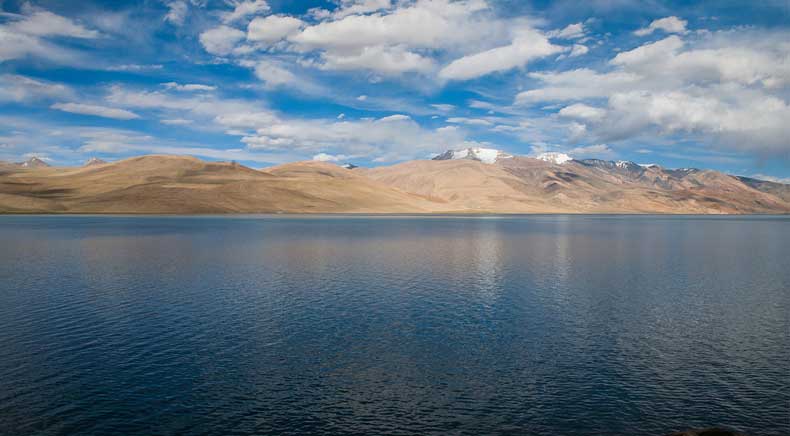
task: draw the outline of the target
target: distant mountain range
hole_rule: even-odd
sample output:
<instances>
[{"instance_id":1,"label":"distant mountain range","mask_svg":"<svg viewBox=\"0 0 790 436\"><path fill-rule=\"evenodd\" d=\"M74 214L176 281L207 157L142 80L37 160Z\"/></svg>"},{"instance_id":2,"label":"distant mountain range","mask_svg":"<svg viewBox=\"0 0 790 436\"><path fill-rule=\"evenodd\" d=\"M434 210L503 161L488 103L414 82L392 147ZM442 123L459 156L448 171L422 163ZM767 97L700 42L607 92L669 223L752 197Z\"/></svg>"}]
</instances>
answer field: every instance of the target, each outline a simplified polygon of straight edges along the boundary
<instances>
[{"instance_id":1,"label":"distant mountain range","mask_svg":"<svg viewBox=\"0 0 790 436\"><path fill-rule=\"evenodd\" d=\"M257 170L234 163L206 162L192 157L149 155L108 163L93 158L81 167L56 167L36 158L21 164L0 163L0 212L7 213L696 213L703 214L790 213L790 185L728 175L716 171L690 168L671 169L625 161L577 160L561 153L547 153L534 157L516 156L492 149L470 148L447 151L430 160L416 160L385 167L369 168L310 161L293 163Z\"/></svg>"}]
</instances>

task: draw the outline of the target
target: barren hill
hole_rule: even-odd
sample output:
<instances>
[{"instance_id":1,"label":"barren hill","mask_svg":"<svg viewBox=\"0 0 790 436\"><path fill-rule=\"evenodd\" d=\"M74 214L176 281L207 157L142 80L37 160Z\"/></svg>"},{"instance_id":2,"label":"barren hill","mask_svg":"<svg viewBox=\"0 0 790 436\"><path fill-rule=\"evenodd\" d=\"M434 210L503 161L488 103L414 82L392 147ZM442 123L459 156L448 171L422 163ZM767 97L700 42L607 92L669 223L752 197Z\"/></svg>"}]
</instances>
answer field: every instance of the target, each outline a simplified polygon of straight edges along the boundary
<instances>
[{"instance_id":1,"label":"barren hill","mask_svg":"<svg viewBox=\"0 0 790 436\"><path fill-rule=\"evenodd\" d=\"M432 203L415 195L402 192L362 177L352 175L349 171L331 164L313 163L294 163L273 169L271 173L229 163L205 162L192 157L174 156L143 156L111 163L75 168L0 168L0 211L11 212L102 213L266 213L289 212L432 212Z\"/></svg>"},{"instance_id":2,"label":"barren hill","mask_svg":"<svg viewBox=\"0 0 790 436\"><path fill-rule=\"evenodd\" d=\"M0 163L0 212L9 213L446 213L790 213L790 186L695 169L670 170L655 166L642 166L629 162L578 160L553 155L537 159L483 151L473 153L444 153L442 160L412 161L386 167L350 170L330 163L298 162L257 170L233 163L203 161L193 157L156 155L135 157L111 163L96 163L81 167L27 166Z\"/></svg>"},{"instance_id":3,"label":"barren hill","mask_svg":"<svg viewBox=\"0 0 790 436\"><path fill-rule=\"evenodd\" d=\"M790 213L790 204L776 183L762 189L754 184L750 185L735 177L713 171L691 169L685 170L666 170L658 166L644 167L628 162L557 160L552 156L544 160L526 157L510 156L490 164L470 159L418 161L367 170L365 174L388 185L446 202L458 209L486 212L646 213Z\"/></svg>"}]
</instances>

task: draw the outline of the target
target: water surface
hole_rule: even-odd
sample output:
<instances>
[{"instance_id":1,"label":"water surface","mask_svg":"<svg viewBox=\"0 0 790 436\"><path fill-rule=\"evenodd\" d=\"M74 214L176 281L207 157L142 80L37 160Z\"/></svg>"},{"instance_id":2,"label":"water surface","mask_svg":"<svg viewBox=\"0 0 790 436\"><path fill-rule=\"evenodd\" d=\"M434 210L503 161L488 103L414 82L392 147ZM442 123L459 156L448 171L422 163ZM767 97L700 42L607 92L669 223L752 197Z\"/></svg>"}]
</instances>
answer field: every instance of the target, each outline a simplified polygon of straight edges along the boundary
<instances>
[{"instance_id":1,"label":"water surface","mask_svg":"<svg viewBox=\"0 0 790 436\"><path fill-rule=\"evenodd\" d=\"M725 425L756 435L790 435L790 217L521 216L517 217L186 217L0 216L0 434L162 435L463 434L606 435L661 434L690 427Z\"/></svg>"}]
</instances>

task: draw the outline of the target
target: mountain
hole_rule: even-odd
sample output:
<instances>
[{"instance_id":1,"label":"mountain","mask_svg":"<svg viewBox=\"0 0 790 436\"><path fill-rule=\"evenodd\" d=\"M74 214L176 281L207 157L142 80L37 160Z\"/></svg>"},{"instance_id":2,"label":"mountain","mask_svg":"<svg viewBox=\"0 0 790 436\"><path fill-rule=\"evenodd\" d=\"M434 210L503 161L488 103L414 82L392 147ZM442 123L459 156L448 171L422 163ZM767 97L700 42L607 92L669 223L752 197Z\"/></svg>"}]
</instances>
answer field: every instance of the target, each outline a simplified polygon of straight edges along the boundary
<instances>
[{"instance_id":1,"label":"mountain","mask_svg":"<svg viewBox=\"0 0 790 436\"><path fill-rule=\"evenodd\" d=\"M153 155L136 157L110 163L71 167L0 165L0 212L11 213L525 213L790 213L790 185L734 176L703 169L666 169L656 165L641 165L631 162L587 159L577 160L566 155L552 154L529 157L511 155L492 149L472 148L445 152L433 160L416 160L385 167L349 169L327 162L296 162L258 170L234 163L203 161L194 157Z\"/></svg>"},{"instance_id":2,"label":"mountain","mask_svg":"<svg viewBox=\"0 0 790 436\"><path fill-rule=\"evenodd\" d=\"M489 164L493 164L500 159L506 159L513 156L510 155L495 149L472 147L474 148L469 148L454 150L449 150L431 159L438 161L445 160L468 159L483 162Z\"/></svg>"},{"instance_id":3,"label":"mountain","mask_svg":"<svg viewBox=\"0 0 790 436\"><path fill-rule=\"evenodd\" d=\"M84 165L84 166L88 166L106 164L107 162L101 159L95 157L91 157Z\"/></svg>"},{"instance_id":4,"label":"mountain","mask_svg":"<svg viewBox=\"0 0 790 436\"><path fill-rule=\"evenodd\" d=\"M351 163L347 163L342 165L341 166L341 167L346 169L351 170L357 168L358 168L358 166Z\"/></svg>"},{"instance_id":5,"label":"mountain","mask_svg":"<svg viewBox=\"0 0 790 436\"><path fill-rule=\"evenodd\" d=\"M106 164L72 168L58 167L0 172L0 212L63 213L305 213L328 212L388 213L433 212L438 208L431 201L384 185L332 164L316 162L297 162L260 171L233 163L207 162L192 157L153 155L132 158Z\"/></svg>"},{"instance_id":6,"label":"mountain","mask_svg":"<svg viewBox=\"0 0 790 436\"><path fill-rule=\"evenodd\" d=\"M449 160L413 161L391 166L371 169L365 172L369 177L407 192L417 193L447 204L454 210L486 212L531 213L536 212L601 213L790 213L790 202L779 194L777 189L768 185L761 189L743 182L735 177L713 171L692 169L668 170L656 165L642 166L628 161L576 160L563 153L545 153L534 157L512 156L487 165L473 160Z\"/></svg>"},{"instance_id":7,"label":"mountain","mask_svg":"<svg viewBox=\"0 0 790 436\"><path fill-rule=\"evenodd\" d=\"M19 166L25 168L32 168L49 167L50 165L41 159L37 157L31 157L26 161L18 163Z\"/></svg>"}]
</instances>

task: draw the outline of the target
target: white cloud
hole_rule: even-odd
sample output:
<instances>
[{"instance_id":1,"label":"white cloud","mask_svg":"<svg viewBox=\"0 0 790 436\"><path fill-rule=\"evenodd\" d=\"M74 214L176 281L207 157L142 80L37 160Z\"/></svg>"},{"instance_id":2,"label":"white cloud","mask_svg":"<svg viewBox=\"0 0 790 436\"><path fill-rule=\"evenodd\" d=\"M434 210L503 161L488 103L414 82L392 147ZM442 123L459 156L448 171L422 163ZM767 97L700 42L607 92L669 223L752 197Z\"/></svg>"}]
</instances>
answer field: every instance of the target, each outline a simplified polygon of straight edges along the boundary
<instances>
[{"instance_id":1,"label":"white cloud","mask_svg":"<svg viewBox=\"0 0 790 436\"><path fill-rule=\"evenodd\" d=\"M166 89L180 91L212 91L216 90L216 86L213 86L201 84L180 84L176 82L168 82L162 84Z\"/></svg>"},{"instance_id":2,"label":"white cloud","mask_svg":"<svg viewBox=\"0 0 790 436\"><path fill-rule=\"evenodd\" d=\"M488 120L475 118L456 117L452 117L445 120L449 123L458 124L464 124L476 126L490 126L494 124Z\"/></svg>"},{"instance_id":3,"label":"white cloud","mask_svg":"<svg viewBox=\"0 0 790 436\"><path fill-rule=\"evenodd\" d=\"M223 15L222 19L225 24L245 19L249 16L252 16L267 12L271 9L269 5L265 0L238 0L233 3L234 7L234 10Z\"/></svg>"},{"instance_id":4,"label":"white cloud","mask_svg":"<svg viewBox=\"0 0 790 436\"><path fill-rule=\"evenodd\" d=\"M0 102L6 101L19 102L28 102L42 99L65 98L69 98L74 95L73 91L68 87L62 84L39 80L19 75L6 74L0 76Z\"/></svg>"},{"instance_id":5,"label":"white cloud","mask_svg":"<svg viewBox=\"0 0 790 436\"><path fill-rule=\"evenodd\" d=\"M216 55L227 55L231 53L236 46L237 43L244 39L245 35L241 30L222 25L201 33L199 37L201 43L207 52Z\"/></svg>"},{"instance_id":6,"label":"white cloud","mask_svg":"<svg viewBox=\"0 0 790 436\"><path fill-rule=\"evenodd\" d=\"M384 117L383 117L378 120L380 122L393 122L406 121L410 121L411 119L409 116L401 114L396 114Z\"/></svg>"},{"instance_id":7,"label":"white cloud","mask_svg":"<svg viewBox=\"0 0 790 436\"><path fill-rule=\"evenodd\" d=\"M50 106L50 108L77 114L89 115L113 119L126 120L139 118L139 115L127 110L96 105L76 103L56 103Z\"/></svg>"},{"instance_id":8,"label":"white cloud","mask_svg":"<svg viewBox=\"0 0 790 436\"><path fill-rule=\"evenodd\" d=\"M356 99L356 100L361 101L365 101L369 98L368 97L367 95L359 95Z\"/></svg>"},{"instance_id":9,"label":"white cloud","mask_svg":"<svg viewBox=\"0 0 790 436\"><path fill-rule=\"evenodd\" d=\"M184 0L174 0L172 1L166 2L166 4L168 11L164 18L165 21L170 23L176 26L181 26L184 24L188 10L188 3Z\"/></svg>"},{"instance_id":10,"label":"white cloud","mask_svg":"<svg viewBox=\"0 0 790 436\"><path fill-rule=\"evenodd\" d=\"M404 45L417 48L437 48L482 36L459 31L464 23L474 28L474 23L485 24L474 19L473 15L486 9L488 5L482 0L465 0L452 2L448 0L418 0L412 4L407 3L387 13L376 13L369 15L350 15L338 20L326 21L308 27L290 39L294 42L309 48L338 49L353 49L381 45ZM476 30L482 32L487 31L482 26Z\"/></svg>"},{"instance_id":11,"label":"white cloud","mask_svg":"<svg viewBox=\"0 0 790 436\"><path fill-rule=\"evenodd\" d=\"M578 140L585 137L606 141L622 140L639 136L681 136L705 145L775 156L787 156L790 127L784 119L790 119L785 90L790 82L790 45L785 31L726 31L695 35L687 41L675 35L619 53L609 61L607 71L601 73L588 69L529 74L540 82L537 87L519 93L516 98L517 105L547 101L566 101L575 103L559 110L560 117L575 120L567 126L571 139Z\"/></svg>"},{"instance_id":12,"label":"white cloud","mask_svg":"<svg viewBox=\"0 0 790 436\"><path fill-rule=\"evenodd\" d=\"M260 17L256 18L249 23L247 30L247 39L256 42L261 42L270 44L281 40L298 31L304 24L300 19L282 15L272 15L265 17Z\"/></svg>"},{"instance_id":13,"label":"white cloud","mask_svg":"<svg viewBox=\"0 0 790 436\"><path fill-rule=\"evenodd\" d=\"M362 48L359 52L347 53L325 52L322 56L323 62L320 67L326 70L353 70L366 69L386 74L391 74L407 72L429 72L435 67L432 59L408 51L401 47L370 46Z\"/></svg>"},{"instance_id":14,"label":"white cloud","mask_svg":"<svg viewBox=\"0 0 790 436\"><path fill-rule=\"evenodd\" d=\"M108 71L140 72L143 71L154 71L163 69L163 65L159 64L124 64L120 65L114 65L107 67Z\"/></svg>"},{"instance_id":15,"label":"white cloud","mask_svg":"<svg viewBox=\"0 0 790 436\"><path fill-rule=\"evenodd\" d=\"M686 29L687 21L674 16L670 16L652 21L648 27L639 29L634 32L635 35L640 36L645 36L650 34L657 30L662 30L668 33L677 33L681 34L686 33Z\"/></svg>"},{"instance_id":16,"label":"white cloud","mask_svg":"<svg viewBox=\"0 0 790 436\"><path fill-rule=\"evenodd\" d=\"M112 86L106 100L115 105L128 108L137 108L156 111L165 114L164 118L169 119L187 118L201 122L195 125L205 129L212 126L221 128L253 126L260 122L266 122L273 119L273 115L258 103L244 100L221 99L211 94L185 94L175 95L158 91L141 91L131 90L118 86Z\"/></svg>"},{"instance_id":17,"label":"white cloud","mask_svg":"<svg viewBox=\"0 0 790 436\"><path fill-rule=\"evenodd\" d=\"M610 62L615 65L634 66L645 65L653 65L657 62L663 62L666 57L670 57L684 46L684 41L678 36L673 35L664 39L651 43L640 46L632 50L617 54Z\"/></svg>"},{"instance_id":18,"label":"white cloud","mask_svg":"<svg viewBox=\"0 0 790 436\"><path fill-rule=\"evenodd\" d=\"M254 70L255 75L269 87L274 87L291 83L296 82L296 76L288 70L282 66L282 64L273 60L262 60L255 64Z\"/></svg>"},{"instance_id":19,"label":"white cloud","mask_svg":"<svg viewBox=\"0 0 790 436\"><path fill-rule=\"evenodd\" d=\"M442 112L449 112L453 111L456 107L454 105L448 104L431 104L431 108L432 107Z\"/></svg>"},{"instance_id":20,"label":"white cloud","mask_svg":"<svg viewBox=\"0 0 790 436\"><path fill-rule=\"evenodd\" d=\"M325 11L326 13L325 17L331 17L335 19L342 18L349 15L367 14L369 13L392 8L392 4L391 0L341 0L340 6L332 12Z\"/></svg>"},{"instance_id":21,"label":"white cloud","mask_svg":"<svg viewBox=\"0 0 790 436\"><path fill-rule=\"evenodd\" d=\"M606 97L615 92L622 89L630 89L642 79L639 75L633 73L618 71L607 73L598 73L588 68L583 68L557 73L530 73L530 77L537 79L547 86L521 92L516 97L516 104L523 104L544 101L559 101L576 100L599 97Z\"/></svg>"},{"instance_id":22,"label":"white cloud","mask_svg":"<svg viewBox=\"0 0 790 436\"><path fill-rule=\"evenodd\" d=\"M571 57L575 57L583 55L589 52L589 48L587 46L580 44L574 44L571 51L568 56Z\"/></svg>"},{"instance_id":23,"label":"white cloud","mask_svg":"<svg viewBox=\"0 0 790 436\"><path fill-rule=\"evenodd\" d=\"M27 14L5 14L6 22L0 25L0 62L31 56L56 63L80 65L84 61L80 55L73 50L49 41L52 37L59 37L83 39L92 39L100 37L100 33L72 20L47 11L32 8L28 6L22 10Z\"/></svg>"},{"instance_id":24,"label":"white cloud","mask_svg":"<svg viewBox=\"0 0 790 436\"><path fill-rule=\"evenodd\" d=\"M10 31L38 37L59 36L86 39L92 39L100 36L99 32L87 28L70 19L55 14L48 11L38 10L6 25Z\"/></svg>"},{"instance_id":25,"label":"white cloud","mask_svg":"<svg viewBox=\"0 0 790 436\"><path fill-rule=\"evenodd\" d=\"M437 58L447 55L455 57L469 53L480 52L513 43L514 37L521 29L530 28L523 19L507 19L496 18L485 0L417 0L409 2L396 2L373 0L358 1L343 1L340 8L332 13L322 10L313 10L312 14L319 22L287 37L290 44L287 49L302 53L317 53L320 60L314 65L327 70L368 70L388 75L412 72L427 74L436 71ZM501 55L518 54L523 58L524 46L519 49Z\"/></svg>"},{"instance_id":26,"label":"white cloud","mask_svg":"<svg viewBox=\"0 0 790 436\"><path fill-rule=\"evenodd\" d=\"M614 94L608 102L613 115L628 132L654 126L666 133L685 132L696 132L713 135L723 136L722 140L733 143L729 145L738 148L750 148L757 147L769 152L780 152L787 147L786 137L790 137L790 127L786 122L790 117L790 107L781 99L765 95L758 91L738 89L723 90L719 88L720 92L713 94L700 90L653 92L631 92ZM728 94L728 101L720 97ZM739 141L751 141L745 143Z\"/></svg>"},{"instance_id":27,"label":"white cloud","mask_svg":"<svg viewBox=\"0 0 790 436\"><path fill-rule=\"evenodd\" d=\"M585 36L585 31L583 23L574 23L576 24L571 24L560 30L549 31L547 35L552 38L565 39L577 39Z\"/></svg>"},{"instance_id":28,"label":"white cloud","mask_svg":"<svg viewBox=\"0 0 790 436\"><path fill-rule=\"evenodd\" d=\"M563 108L558 112L560 116L568 118L584 120L601 120L606 114L606 110L590 106L581 103L577 103Z\"/></svg>"},{"instance_id":29,"label":"white cloud","mask_svg":"<svg viewBox=\"0 0 790 436\"><path fill-rule=\"evenodd\" d=\"M288 150L299 153L320 153L372 158L381 161L404 160L451 148L456 148L465 142L463 135L458 130L426 130L407 115L397 114L377 119L365 119L357 120L289 119L279 118L265 122L259 122L255 134L245 136L241 139L252 150Z\"/></svg>"},{"instance_id":30,"label":"white cloud","mask_svg":"<svg viewBox=\"0 0 790 436\"><path fill-rule=\"evenodd\" d=\"M615 156L615 152L606 144L595 144L595 145L576 147L569 150L568 154L575 158L589 158L610 159Z\"/></svg>"},{"instance_id":31,"label":"white cloud","mask_svg":"<svg viewBox=\"0 0 790 436\"><path fill-rule=\"evenodd\" d=\"M161 118L160 123L167 125L188 125L193 123L193 121L192 120L184 119L162 119Z\"/></svg>"},{"instance_id":32,"label":"white cloud","mask_svg":"<svg viewBox=\"0 0 790 436\"><path fill-rule=\"evenodd\" d=\"M463 57L452 62L439 72L439 78L451 80L466 80L479 77L493 72L504 71L525 65L531 60L562 51L562 47L552 45L545 36L534 30L523 30L509 45L495 48Z\"/></svg>"},{"instance_id":33,"label":"white cloud","mask_svg":"<svg viewBox=\"0 0 790 436\"><path fill-rule=\"evenodd\" d=\"M336 162L349 159L349 156L340 154L341 155L333 155L325 153L318 153L311 158L315 161L326 162Z\"/></svg>"}]
</instances>

